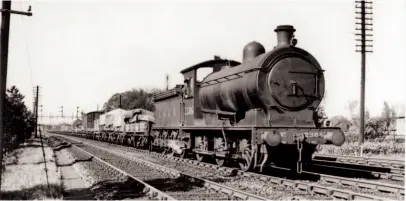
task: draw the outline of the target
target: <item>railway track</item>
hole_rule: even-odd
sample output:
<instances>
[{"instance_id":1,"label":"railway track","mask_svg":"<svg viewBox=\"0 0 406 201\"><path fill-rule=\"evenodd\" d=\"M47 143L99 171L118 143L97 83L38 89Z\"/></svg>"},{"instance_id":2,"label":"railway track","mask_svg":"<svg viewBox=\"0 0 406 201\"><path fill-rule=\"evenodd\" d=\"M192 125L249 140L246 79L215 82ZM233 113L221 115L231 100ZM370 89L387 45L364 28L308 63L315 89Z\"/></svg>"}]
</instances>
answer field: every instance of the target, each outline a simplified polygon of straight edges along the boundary
<instances>
[{"instance_id":1,"label":"railway track","mask_svg":"<svg viewBox=\"0 0 406 201\"><path fill-rule=\"evenodd\" d=\"M146 185L148 185L154 189L154 193L161 199L188 200L200 199L221 200L237 199L248 200L267 200L267 198L255 195L210 181L209 180L197 177L169 168L162 166L143 160L128 156L124 154L104 148L85 143L72 143L72 144L90 155L96 157L97 154L102 154L105 162L116 169L120 170L122 174L126 173L128 175L134 177L135 174L138 177L146 175L152 175L156 178L156 175L161 175L159 179L147 180L142 182ZM128 164L128 161L138 164L130 167L126 167L122 164ZM116 162L110 163L110 161L114 157ZM70 142L72 139L63 138ZM142 181L142 179L137 179L137 181ZM116 166L122 166L119 168ZM141 170L141 173L137 173Z\"/></svg>"},{"instance_id":2,"label":"railway track","mask_svg":"<svg viewBox=\"0 0 406 201\"><path fill-rule=\"evenodd\" d=\"M364 180L360 179L355 179L335 176L308 171L303 171L303 178L316 178L317 180L326 184L338 184L343 187L333 188L316 184L306 183L300 181L277 177L249 172L243 172L234 168L224 167L219 167L216 165L177 157L148 152L143 150L137 150L137 151L169 159L206 167L209 167L213 170L219 170L229 172L236 171L240 175L246 177L254 177L263 181L269 181L276 185L281 184L287 187L293 188L311 193L320 193L325 195L328 197L347 199L345 196L351 197L352 195L356 199L370 199L375 196L369 198L356 194L357 192L346 191L345 189L349 189L354 187L358 189L358 193L363 192L371 192L378 191L380 196L385 197L392 193L396 197L404 197L404 185L395 185L381 182ZM289 174L290 173L288 169L286 169L285 174ZM302 188L307 185L308 189ZM282 175L279 172L274 174ZM132 150L135 148L129 148ZM311 179L311 180L315 181L315 179ZM372 199L378 198L378 196Z\"/></svg>"},{"instance_id":3,"label":"railway track","mask_svg":"<svg viewBox=\"0 0 406 201\"><path fill-rule=\"evenodd\" d=\"M380 167L392 168L403 169L403 173L404 171L405 165L405 161L403 160L388 159L369 157L346 156L335 155L319 154L318 154L313 155L313 159L321 161L333 161L337 162L354 164L365 165Z\"/></svg>"},{"instance_id":4,"label":"railway track","mask_svg":"<svg viewBox=\"0 0 406 201\"><path fill-rule=\"evenodd\" d=\"M99 174L94 176L99 177L105 177L104 180L107 181L121 181L125 180L124 177L128 177L132 182L131 186L137 186L138 190L139 191L131 192L132 196L130 197L142 198L146 199L167 200L176 200L176 199L151 185L146 183L138 178L118 168L106 161L83 149L77 145L67 142L62 142L61 145L54 146L54 149L60 150L64 148L72 148L70 151L74 156L75 159L73 163L80 161L84 161L91 162L92 165L86 164L93 168L98 167L96 172L100 172L103 171L109 174ZM138 169L141 174L142 169ZM58 141L61 139L53 140L54 141ZM149 174L146 171L145 174Z\"/></svg>"},{"instance_id":5,"label":"railway track","mask_svg":"<svg viewBox=\"0 0 406 201\"><path fill-rule=\"evenodd\" d=\"M281 187L285 188L280 190L288 189L301 192L311 196L320 195L324 197L344 199L364 199L383 200L389 197L393 199L404 196L404 187L402 186L393 185L354 179L345 178L308 172L305 174L311 174L319 177L324 183L335 184L339 184L342 186L336 187L331 187L335 185L321 185L304 181L293 180L284 178L274 177L266 175L248 172L242 172L233 168L223 167L218 167L212 164L198 162L193 160L180 158L161 154L148 152L144 150L140 150L129 147L124 147L126 149L140 153L156 157L154 161L160 161L160 163L164 163L163 158L173 163L175 162L192 165L190 166L206 168L206 171L214 171L217 173L226 172L230 173L233 172L241 178L250 178L255 183L263 184L263 187L258 190L259 192L270 191L271 188L276 189ZM125 154L129 158L129 152L125 151L117 151L121 154ZM348 188L358 188L357 192L348 189ZM371 191L376 192L380 192L373 195L370 193ZM123 146L115 145L115 146L123 148ZM365 191L366 188L369 191Z\"/></svg>"},{"instance_id":6,"label":"railway track","mask_svg":"<svg viewBox=\"0 0 406 201\"><path fill-rule=\"evenodd\" d=\"M338 176L348 176L369 179L382 179L386 182L390 182L396 184L402 184L403 186L404 180L404 172L396 170L400 169L386 169L388 168L381 169L373 167L361 165L357 165L342 163L334 162L316 161L312 161L314 162L310 165L303 168L310 171L324 172L327 174L332 174Z\"/></svg>"}]
</instances>

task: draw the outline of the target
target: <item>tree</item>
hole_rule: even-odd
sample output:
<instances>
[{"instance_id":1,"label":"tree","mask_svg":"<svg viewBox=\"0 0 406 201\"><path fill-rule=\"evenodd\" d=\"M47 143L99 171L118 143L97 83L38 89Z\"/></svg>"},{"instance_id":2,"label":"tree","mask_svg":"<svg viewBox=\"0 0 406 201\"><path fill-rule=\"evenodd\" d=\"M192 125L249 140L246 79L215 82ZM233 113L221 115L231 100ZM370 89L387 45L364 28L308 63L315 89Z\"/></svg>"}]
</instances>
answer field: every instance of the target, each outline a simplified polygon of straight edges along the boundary
<instances>
[{"instance_id":1,"label":"tree","mask_svg":"<svg viewBox=\"0 0 406 201\"><path fill-rule=\"evenodd\" d=\"M348 132L359 132L360 128L360 113L359 102L356 100L351 100L353 101L349 101L346 107L348 110L350 115L350 119L351 125L348 130ZM365 125L371 117L370 118L370 113L368 109L369 108L365 108L364 119Z\"/></svg>"},{"instance_id":2,"label":"tree","mask_svg":"<svg viewBox=\"0 0 406 201\"><path fill-rule=\"evenodd\" d=\"M373 117L366 122L365 127L365 138L368 139L373 139L385 136L386 126L386 122L385 118L381 117Z\"/></svg>"},{"instance_id":3,"label":"tree","mask_svg":"<svg viewBox=\"0 0 406 201\"><path fill-rule=\"evenodd\" d=\"M395 123L396 113L393 107L392 109L386 101L384 101L384 105L381 113L382 125L383 129L386 134L389 134L391 129L394 125Z\"/></svg>"},{"instance_id":4,"label":"tree","mask_svg":"<svg viewBox=\"0 0 406 201\"><path fill-rule=\"evenodd\" d=\"M103 108L105 112L107 112L116 109L120 107L120 95L121 97L121 108L127 110L129 110L139 108L145 109L150 111L154 111L153 96L155 93L161 91L157 89L154 89L149 91L142 89L133 89L122 93L117 93L110 97L108 101L104 104Z\"/></svg>"},{"instance_id":5,"label":"tree","mask_svg":"<svg viewBox=\"0 0 406 201\"><path fill-rule=\"evenodd\" d=\"M5 109L3 114L4 118L3 120L4 130L4 141L6 145L15 144L21 143L31 136L31 134L35 127L35 118L33 114L28 110L23 101L24 97L15 86L13 86L6 90L6 94L4 102L4 107Z\"/></svg>"},{"instance_id":6,"label":"tree","mask_svg":"<svg viewBox=\"0 0 406 201\"><path fill-rule=\"evenodd\" d=\"M365 111L364 116L365 121L369 120L371 117L370 118L370 113L368 109L366 107Z\"/></svg>"},{"instance_id":7,"label":"tree","mask_svg":"<svg viewBox=\"0 0 406 201\"><path fill-rule=\"evenodd\" d=\"M360 112L356 110L358 106L358 101L356 100L351 100L353 101L349 101L347 105L347 110L348 108L351 117L352 117L359 116L356 114Z\"/></svg>"},{"instance_id":8,"label":"tree","mask_svg":"<svg viewBox=\"0 0 406 201\"><path fill-rule=\"evenodd\" d=\"M386 129L387 129L391 126L390 125L394 123L394 120L396 116L396 114L393 108L390 107L386 101L384 101L384 105L383 109L381 113L381 117L382 117L385 124Z\"/></svg>"},{"instance_id":9,"label":"tree","mask_svg":"<svg viewBox=\"0 0 406 201\"><path fill-rule=\"evenodd\" d=\"M347 118L343 116L335 116L331 118L331 122L333 127L340 127L343 132L348 132L350 127L351 127L352 124L350 120Z\"/></svg>"},{"instance_id":10,"label":"tree","mask_svg":"<svg viewBox=\"0 0 406 201\"><path fill-rule=\"evenodd\" d=\"M351 121L351 125L348 131L351 132L359 132L360 128L360 117L358 112L358 116L352 116L350 120ZM364 117L364 126L367 124L365 123L369 121L371 117L370 118L370 113L368 109L366 107Z\"/></svg>"},{"instance_id":11,"label":"tree","mask_svg":"<svg viewBox=\"0 0 406 201\"><path fill-rule=\"evenodd\" d=\"M384 105L383 109L381 113L381 116L383 119L388 125L389 126L391 118L391 110L387 102L385 101L384 100Z\"/></svg>"}]
</instances>

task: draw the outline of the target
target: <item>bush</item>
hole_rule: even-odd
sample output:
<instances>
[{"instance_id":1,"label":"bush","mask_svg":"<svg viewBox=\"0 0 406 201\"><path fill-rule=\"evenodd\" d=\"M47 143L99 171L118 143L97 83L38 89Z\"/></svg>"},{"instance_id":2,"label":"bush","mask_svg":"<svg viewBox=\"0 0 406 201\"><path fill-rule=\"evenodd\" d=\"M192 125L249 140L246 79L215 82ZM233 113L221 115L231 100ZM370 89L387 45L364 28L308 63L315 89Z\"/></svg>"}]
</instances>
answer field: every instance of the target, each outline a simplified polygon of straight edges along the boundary
<instances>
[{"instance_id":1,"label":"bush","mask_svg":"<svg viewBox=\"0 0 406 201\"><path fill-rule=\"evenodd\" d=\"M31 133L34 131L35 125L35 118L33 114L28 110L23 101L24 97L15 86L10 87L12 88L7 89L6 94L4 101L3 125L4 127L4 147L6 150L6 152L11 150L17 148L18 144L23 143L27 139L31 137Z\"/></svg>"},{"instance_id":2,"label":"bush","mask_svg":"<svg viewBox=\"0 0 406 201\"><path fill-rule=\"evenodd\" d=\"M364 121L365 119L365 128L364 132L365 132L364 136L366 140L378 138L383 138L388 135L391 131L395 130L396 123L395 121L396 113L394 107L390 108L388 103L384 100L384 106L380 116L375 117L371 117L367 108L365 110ZM358 101L349 101L348 107L351 117L347 118L342 116L336 116L331 118L332 124L333 126L341 128L343 132L359 133L360 127L360 121L359 105ZM353 141L352 135L349 139L349 141ZM357 136L353 138L358 138Z\"/></svg>"},{"instance_id":3,"label":"bush","mask_svg":"<svg viewBox=\"0 0 406 201\"><path fill-rule=\"evenodd\" d=\"M340 127L343 132L348 132L350 127L351 127L352 124L350 120L343 116L336 116L331 118L331 122L333 127Z\"/></svg>"}]
</instances>

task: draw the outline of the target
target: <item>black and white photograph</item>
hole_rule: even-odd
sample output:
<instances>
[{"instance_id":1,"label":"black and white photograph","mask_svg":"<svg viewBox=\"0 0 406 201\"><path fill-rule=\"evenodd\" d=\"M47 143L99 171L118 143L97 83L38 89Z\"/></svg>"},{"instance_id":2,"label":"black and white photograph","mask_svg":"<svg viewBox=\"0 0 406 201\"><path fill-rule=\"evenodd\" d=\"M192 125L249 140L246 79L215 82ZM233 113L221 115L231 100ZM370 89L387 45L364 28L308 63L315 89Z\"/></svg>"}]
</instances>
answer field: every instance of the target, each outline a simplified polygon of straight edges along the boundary
<instances>
[{"instance_id":1,"label":"black and white photograph","mask_svg":"<svg viewBox=\"0 0 406 201\"><path fill-rule=\"evenodd\" d=\"M406 69L406 1L402 0L2 0L0 24L0 162L0 200L405 200L405 139Z\"/></svg>"}]
</instances>

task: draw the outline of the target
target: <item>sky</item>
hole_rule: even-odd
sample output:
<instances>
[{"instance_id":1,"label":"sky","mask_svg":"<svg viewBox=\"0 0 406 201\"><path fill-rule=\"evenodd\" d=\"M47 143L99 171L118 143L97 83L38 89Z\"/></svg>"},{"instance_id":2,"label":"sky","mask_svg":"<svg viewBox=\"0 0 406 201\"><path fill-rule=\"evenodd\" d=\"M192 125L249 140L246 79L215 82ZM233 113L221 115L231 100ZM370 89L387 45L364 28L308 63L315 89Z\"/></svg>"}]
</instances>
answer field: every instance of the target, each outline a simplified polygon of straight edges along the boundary
<instances>
[{"instance_id":1,"label":"sky","mask_svg":"<svg viewBox=\"0 0 406 201\"><path fill-rule=\"evenodd\" d=\"M353 0L233 0L166 0L126 0L56 0L38 1L26 0L12 2L12 10L26 10L31 4L33 17L11 15L9 59L7 85L16 85L25 96L26 105L32 110L33 86L40 85L40 102L44 116L61 114L59 106L63 106L64 115L76 115L76 110L87 112L102 108L103 104L115 93L137 88L165 88L165 75L169 74L171 87L183 82L180 70L218 55L225 58L242 61L242 48L251 41L261 42L268 52L276 43L276 35L273 29L282 24L289 24L295 27L298 46L310 52L319 62L325 71L326 93L323 103L328 116L348 115L346 107L351 100L360 100L360 54L355 52L355 4ZM380 0L374 2L374 52L367 55L366 86L366 106L372 116L380 115L384 101L394 104L405 103L406 70L406 23L405 0Z\"/></svg>"}]
</instances>

